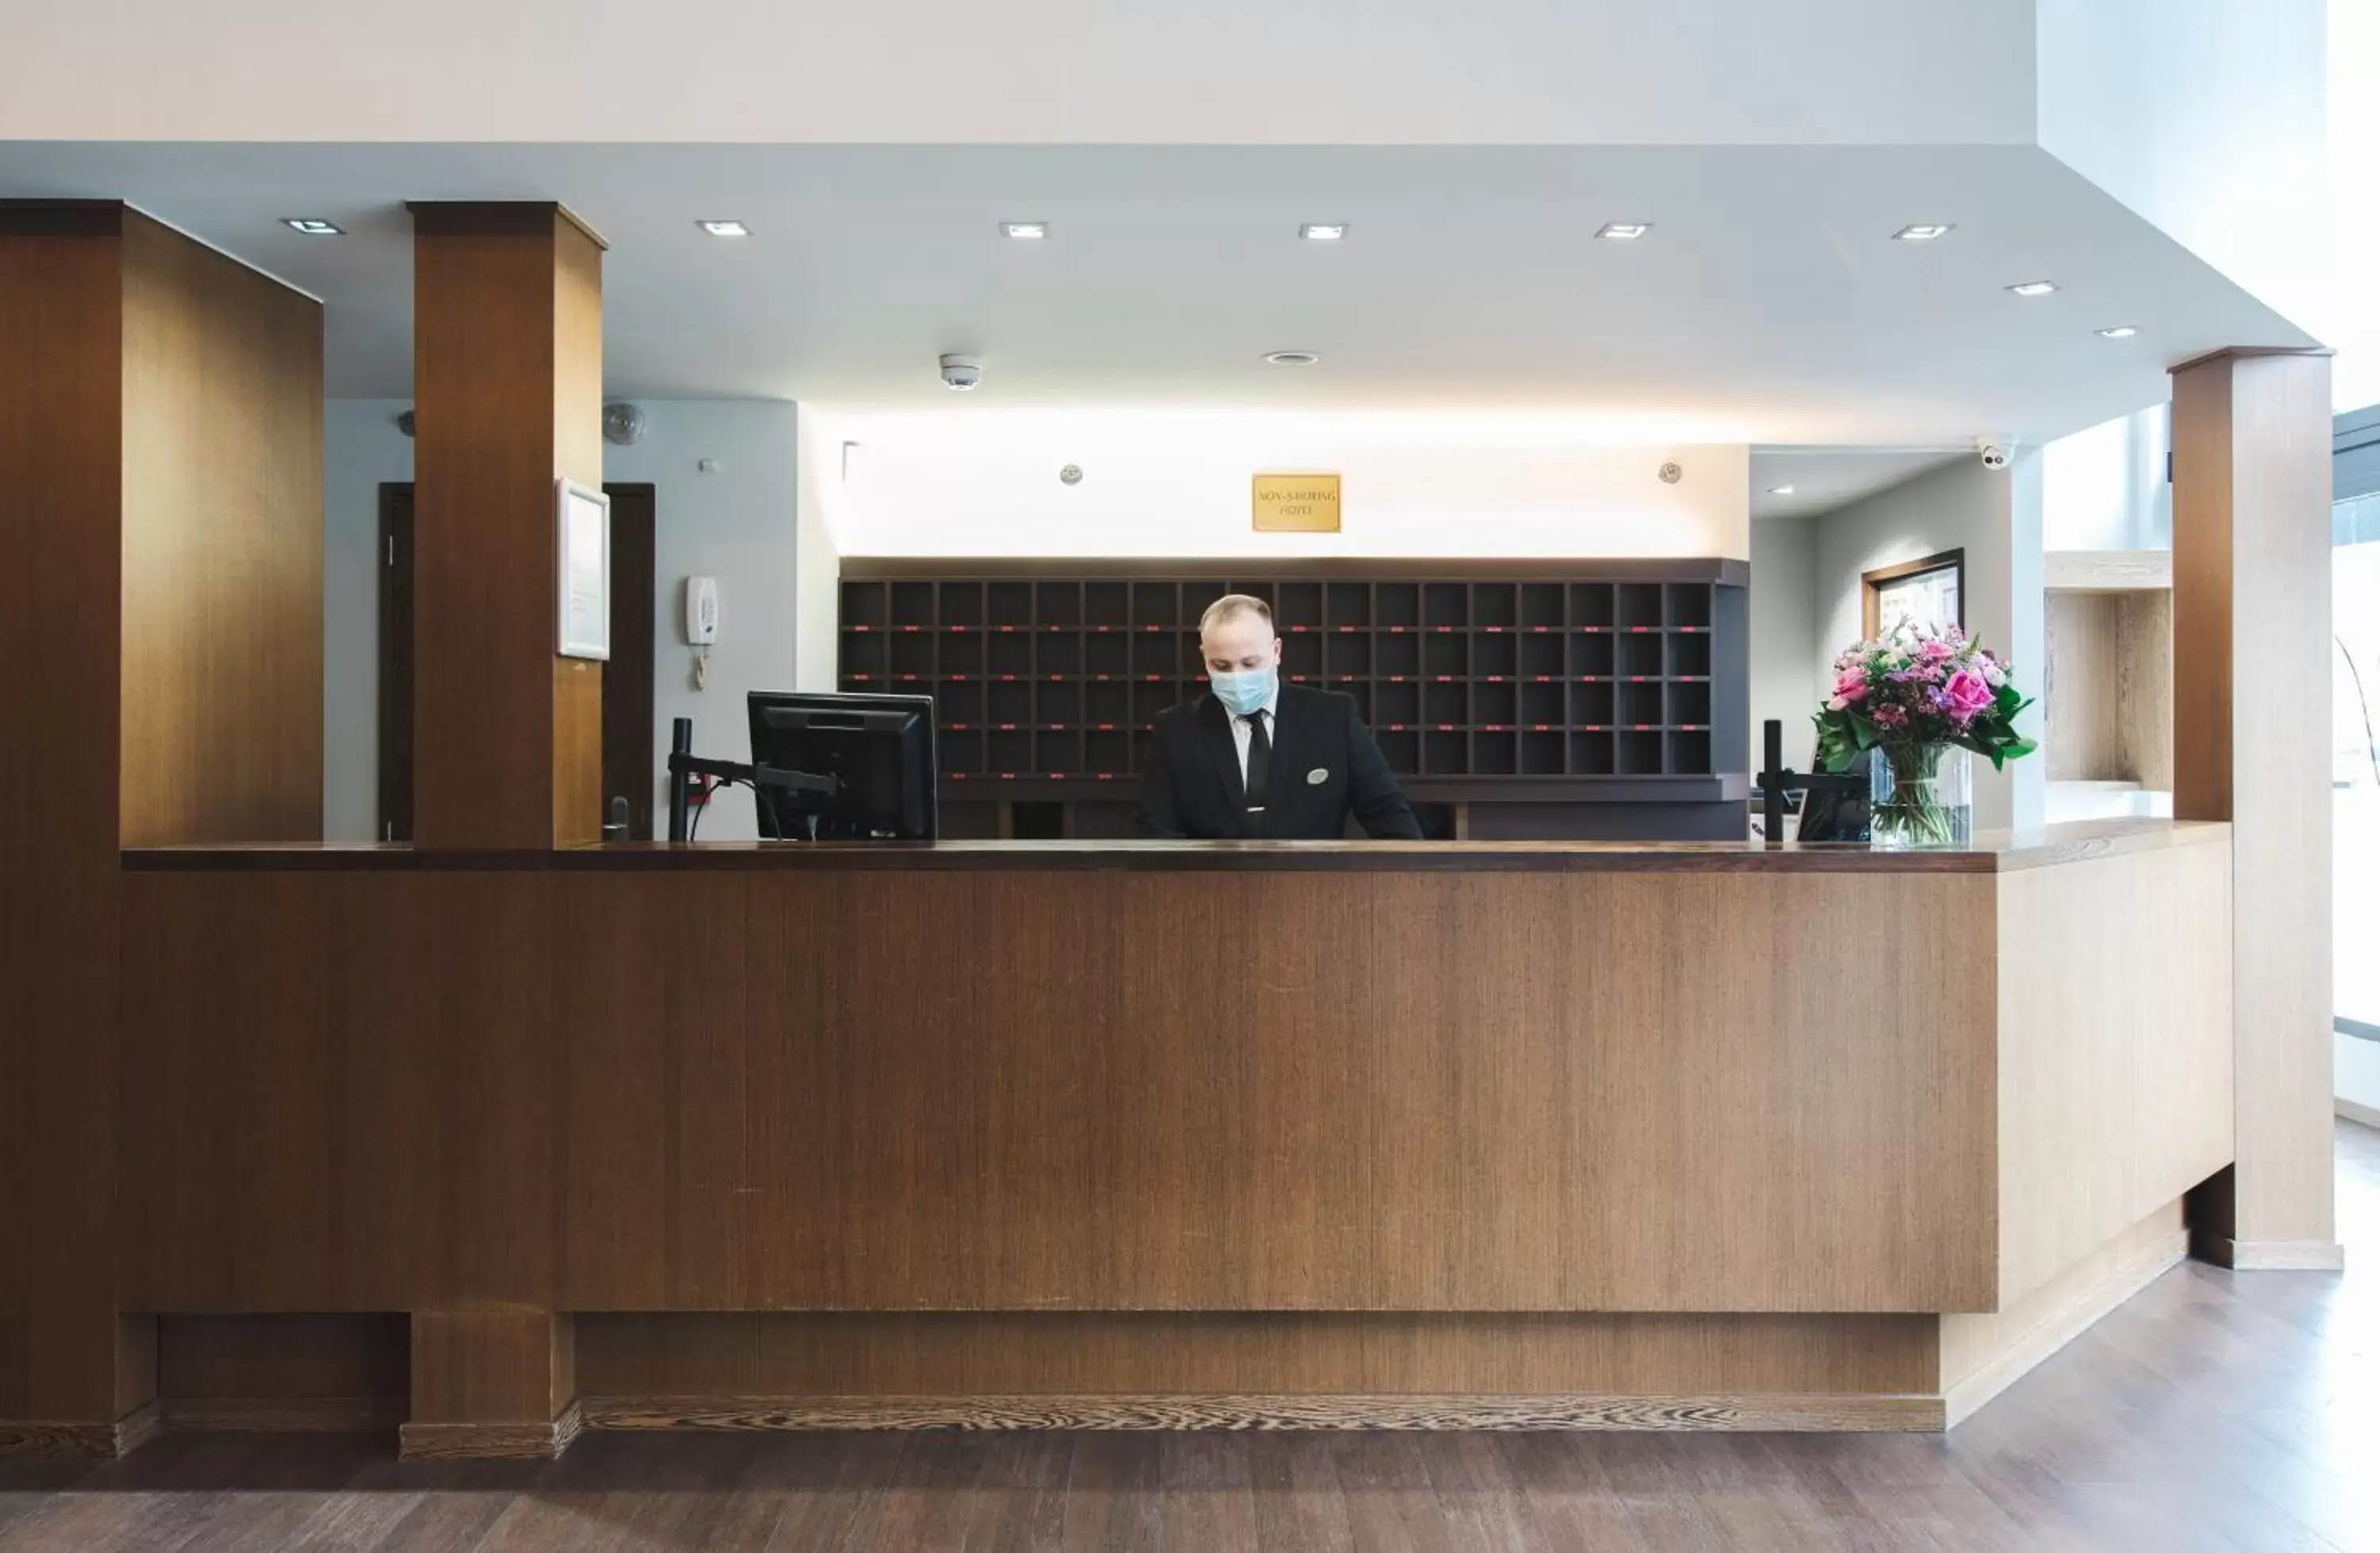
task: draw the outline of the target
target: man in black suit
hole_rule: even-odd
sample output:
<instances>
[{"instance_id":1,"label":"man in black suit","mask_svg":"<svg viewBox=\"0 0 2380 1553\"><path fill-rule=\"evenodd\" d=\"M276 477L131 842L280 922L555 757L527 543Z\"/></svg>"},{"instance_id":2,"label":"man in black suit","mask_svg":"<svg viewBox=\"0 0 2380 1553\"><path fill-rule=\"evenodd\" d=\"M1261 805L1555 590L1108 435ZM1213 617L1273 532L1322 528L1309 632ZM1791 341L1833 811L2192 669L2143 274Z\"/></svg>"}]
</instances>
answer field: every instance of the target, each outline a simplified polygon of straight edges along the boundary
<instances>
[{"instance_id":1,"label":"man in black suit","mask_svg":"<svg viewBox=\"0 0 2380 1553\"><path fill-rule=\"evenodd\" d=\"M1143 784L1138 823L1143 835L1177 839L1342 839L1351 812L1372 838L1421 839L1416 818L1349 697L1280 683L1281 645L1268 604L1250 596L1227 595L1208 607L1200 621L1200 639L1210 691L1160 716Z\"/></svg>"}]
</instances>

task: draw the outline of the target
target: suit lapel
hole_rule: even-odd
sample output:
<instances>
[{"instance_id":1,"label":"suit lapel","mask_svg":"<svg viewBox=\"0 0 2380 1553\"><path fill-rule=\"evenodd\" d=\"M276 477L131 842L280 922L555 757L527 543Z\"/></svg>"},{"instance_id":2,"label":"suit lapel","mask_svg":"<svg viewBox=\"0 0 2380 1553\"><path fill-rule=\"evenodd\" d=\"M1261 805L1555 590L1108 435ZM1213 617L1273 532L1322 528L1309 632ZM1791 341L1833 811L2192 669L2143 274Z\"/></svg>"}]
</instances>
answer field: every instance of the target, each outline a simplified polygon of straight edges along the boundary
<instances>
[{"instance_id":1,"label":"suit lapel","mask_svg":"<svg viewBox=\"0 0 2380 1553\"><path fill-rule=\"evenodd\" d=\"M1248 823L1246 795L1228 712L1210 692L1199 703L1196 716L1200 740L1216 770L1229 810L1242 834L1253 833Z\"/></svg>"}]
</instances>

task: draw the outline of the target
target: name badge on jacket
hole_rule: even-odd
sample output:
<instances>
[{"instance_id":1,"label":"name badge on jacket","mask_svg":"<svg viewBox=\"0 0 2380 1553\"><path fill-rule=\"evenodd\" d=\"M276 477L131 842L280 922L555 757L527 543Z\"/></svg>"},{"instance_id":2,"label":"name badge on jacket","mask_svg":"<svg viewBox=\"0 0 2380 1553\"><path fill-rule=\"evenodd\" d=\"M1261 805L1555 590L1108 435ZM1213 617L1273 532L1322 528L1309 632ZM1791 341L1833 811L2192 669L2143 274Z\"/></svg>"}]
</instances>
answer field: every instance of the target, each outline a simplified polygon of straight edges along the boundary
<instances>
[{"instance_id":1,"label":"name badge on jacket","mask_svg":"<svg viewBox=\"0 0 2380 1553\"><path fill-rule=\"evenodd\" d=\"M1318 786L1327 782L1330 773L1326 768L1317 768L1309 770L1305 779L1308 784Z\"/></svg>"}]
</instances>

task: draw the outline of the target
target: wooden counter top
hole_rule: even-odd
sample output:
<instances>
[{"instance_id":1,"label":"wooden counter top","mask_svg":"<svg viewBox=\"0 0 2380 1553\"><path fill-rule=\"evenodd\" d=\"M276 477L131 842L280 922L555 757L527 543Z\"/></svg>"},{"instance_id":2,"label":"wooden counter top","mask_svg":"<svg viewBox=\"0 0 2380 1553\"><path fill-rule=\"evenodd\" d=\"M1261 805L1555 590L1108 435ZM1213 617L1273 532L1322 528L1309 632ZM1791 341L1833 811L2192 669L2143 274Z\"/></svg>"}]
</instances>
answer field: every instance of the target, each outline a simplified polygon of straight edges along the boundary
<instances>
[{"instance_id":1,"label":"wooden counter top","mask_svg":"<svg viewBox=\"0 0 2380 1553\"><path fill-rule=\"evenodd\" d=\"M985 841L914 844L738 843L613 844L544 852L428 853L405 845L309 843L127 849L122 866L132 871L1327 871L1625 872L1693 873L1998 873L2227 839L2230 829L2220 823L2110 818L2018 832L1988 832L1962 851L1877 851L1862 845L1606 842L1470 843L1337 842Z\"/></svg>"}]
</instances>

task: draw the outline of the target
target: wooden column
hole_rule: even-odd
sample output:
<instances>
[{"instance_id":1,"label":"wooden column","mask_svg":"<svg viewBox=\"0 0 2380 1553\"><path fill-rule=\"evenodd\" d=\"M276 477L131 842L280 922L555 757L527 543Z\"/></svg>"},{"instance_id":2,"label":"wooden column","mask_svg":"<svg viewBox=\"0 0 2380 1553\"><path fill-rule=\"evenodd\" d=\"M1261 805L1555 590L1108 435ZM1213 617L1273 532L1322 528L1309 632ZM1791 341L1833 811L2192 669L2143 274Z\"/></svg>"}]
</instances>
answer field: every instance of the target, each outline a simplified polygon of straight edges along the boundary
<instances>
[{"instance_id":1,"label":"wooden column","mask_svg":"<svg viewBox=\"0 0 2380 1553\"><path fill-rule=\"evenodd\" d=\"M156 1386L154 1321L118 1310L120 1031L118 853L121 843L319 841L321 777L322 309L318 303L114 201L0 201L0 977L7 1010L0 1018L0 1453L110 1454L143 1438Z\"/></svg>"},{"instance_id":2,"label":"wooden column","mask_svg":"<svg viewBox=\"0 0 2380 1553\"><path fill-rule=\"evenodd\" d=\"M2178 818L2229 820L2233 826L2235 1168L2200 1195L2195 1229L2201 1254L2237 1268L2338 1268L2333 1204L2331 827L2328 739L2332 669L2329 496L2330 363L2320 354L2224 351L2175 369L2173 406L2175 810Z\"/></svg>"},{"instance_id":3,"label":"wooden column","mask_svg":"<svg viewBox=\"0 0 2380 1553\"><path fill-rule=\"evenodd\" d=\"M414 203L416 238L415 845L431 850L541 849L600 839L601 803L601 664L556 656L556 479L601 487L601 240L556 203Z\"/></svg>"},{"instance_id":4,"label":"wooden column","mask_svg":"<svg viewBox=\"0 0 2380 1553\"><path fill-rule=\"evenodd\" d=\"M601 240L558 204L415 203L416 408L414 840L421 850L538 850L601 839L601 665L557 656L556 480L601 487ZM401 1444L406 1456L552 1456L575 1433L572 1328L567 1316L517 1303L523 1294L550 1301L550 1280L458 1265L436 1285L435 1307L412 1313L411 1403Z\"/></svg>"}]
</instances>

